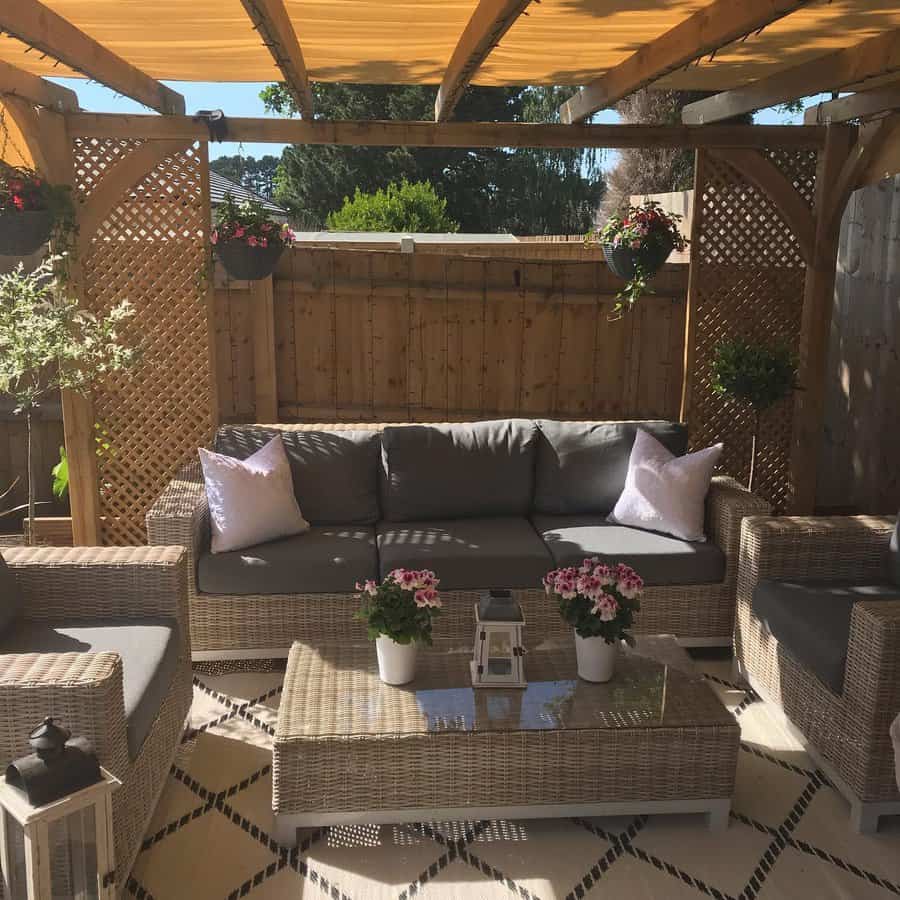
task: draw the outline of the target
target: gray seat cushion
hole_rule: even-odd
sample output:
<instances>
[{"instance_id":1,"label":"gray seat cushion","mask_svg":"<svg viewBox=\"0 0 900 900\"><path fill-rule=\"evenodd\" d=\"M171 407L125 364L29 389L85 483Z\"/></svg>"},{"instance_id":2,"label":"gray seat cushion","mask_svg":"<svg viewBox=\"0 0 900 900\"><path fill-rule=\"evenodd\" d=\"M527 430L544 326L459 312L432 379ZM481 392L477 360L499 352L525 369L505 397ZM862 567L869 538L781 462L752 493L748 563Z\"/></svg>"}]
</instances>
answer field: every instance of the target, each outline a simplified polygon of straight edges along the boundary
<instances>
[{"instance_id":1,"label":"gray seat cushion","mask_svg":"<svg viewBox=\"0 0 900 900\"><path fill-rule=\"evenodd\" d=\"M303 516L313 525L373 524L379 519L378 486L380 462L380 437L377 431L295 431L252 426L223 426L218 429L214 444L214 451L243 460L259 449L277 434L281 435L291 468L295 494Z\"/></svg>"},{"instance_id":2,"label":"gray seat cushion","mask_svg":"<svg viewBox=\"0 0 900 900\"><path fill-rule=\"evenodd\" d=\"M540 513L565 515L610 513L623 490L636 430L640 428L654 436L675 455L682 455L687 449L688 436L686 424L662 421L587 423L539 420L535 483L534 510Z\"/></svg>"},{"instance_id":3,"label":"gray seat cushion","mask_svg":"<svg viewBox=\"0 0 900 900\"><path fill-rule=\"evenodd\" d=\"M606 562L621 562L632 566L648 585L720 583L724 577L726 560L721 550L711 542L688 542L671 536L609 523L604 517L587 515L573 516L534 515L531 520L552 554L556 566L578 565L586 558L596 556Z\"/></svg>"},{"instance_id":4,"label":"gray seat cushion","mask_svg":"<svg viewBox=\"0 0 900 900\"><path fill-rule=\"evenodd\" d=\"M314 526L306 533L230 552L202 554L198 561L197 581L199 590L206 593L235 595L349 592L354 590L355 581L377 577L377 561L374 528L365 526L349 525L345 526Z\"/></svg>"},{"instance_id":5,"label":"gray seat cushion","mask_svg":"<svg viewBox=\"0 0 900 900\"><path fill-rule=\"evenodd\" d=\"M471 517L524 516L529 512L532 496L536 425L530 420L510 419L506 420L435 426L406 426L385 428L382 435L383 472L382 505L385 520L400 522Z\"/></svg>"},{"instance_id":6,"label":"gray seat cushion","mask_svg":"<svg viewBox=\"0 0 900 900\"><path fill-rule=\"evenodd\" d=\"M852 609L854 603L859 600L900 600L900 588L890 584L854 585L822 581L788 582L762 579L758 584L752 598L752 612L787 651L793 657L835 693L842 692Z\"/></svg>"},{"instance_id":7,"label":"gray seat cushion","mask_svg":"<svg viewBox=\"0 0 900 900\"><path fill-rule=\"evenodd\" d=\"M9 628L20 612L23 602L20 589L14 573L7 565L0 553L0 636Z\"/></svg>"},{"instance_id":8,"label":"gray seat cushion","mask_svg":"<svg viewBox=\"0 0 900 900\"><path fill-rule=\"evenodd\" d=\"M410 523L379 523L377 530L380 571L382 577L395 568L428 568L437 572L442 590L474 590L490 588L540 588L543 575L552 568L552 558L526 518L496 517L476 519L438 520Z\"/></svg>"},{"instance_id":9,"label":"gray seat cushion","mask_svg":"<svg viewBox=\"0 0 900 900\"><path fill-rule=\"evenodd\" d=\"M897 522L891 537L889 548L889 576L894 585L900 585L900 514L898 514Z\"/></svg>"},{"instance_id":10,"label":"gray seat cushion","mask_svg":"<svg viewBox=\"0 0 900 900\"><path fill-rule=\"evenodd\" d=\"M160 709L170 689L177 669L181 643L177 621L171 618L117 618L85 620L64 620L55 625L20 618L0 641L0 653L29 653L116 652L122 658L124 704L129 752L132 759L136 758L158 715ZM30 724L22 723L23 730Z\"/></svg>"}]
</instances>

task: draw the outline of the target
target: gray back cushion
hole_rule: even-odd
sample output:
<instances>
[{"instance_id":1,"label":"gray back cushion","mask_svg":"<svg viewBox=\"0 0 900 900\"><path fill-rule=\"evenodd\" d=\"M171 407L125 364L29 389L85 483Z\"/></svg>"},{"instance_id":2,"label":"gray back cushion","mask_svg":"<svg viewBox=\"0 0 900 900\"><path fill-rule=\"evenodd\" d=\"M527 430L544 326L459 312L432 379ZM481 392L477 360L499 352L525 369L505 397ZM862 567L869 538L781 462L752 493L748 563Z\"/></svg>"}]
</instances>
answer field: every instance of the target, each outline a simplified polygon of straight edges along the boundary
<instances>
[{"instance_id":1,"label":"gray back cushion","mask_svg":"<svg viewBox=\"0 0 900 900\"><path fill-rule=\"evenodd\" d=\"M891 537L889 552L889 575L892 582L896 585L900 585L900 514L898 514L897 522L893 533Z\"/></svg>"},{"instance_id":2,"label":"gray back cushion","mask_svg":"<svg viewBox=\"0 0 900 900\"><path fill-rule=\"evenodd\" d=\"M656 438L676 456L686 452L688 439L687 426L682 423L656 421L591 423L538 420L539 432L535 486L534 509L540 513L559 515L606 514L612 510L624 487L629 459L637 429L641 428Z\"/></svg>"},{"instance_id":3,"label":"gray back cushion","mask_svg":"<svg viewBox=\"0 0 900 900\"><path fill-rule=\"evenodd\" d=\"M23 604L21 591L13 571L8 566L0 553L0 634L7 630L11 624L16 618Z\"/></svg>"},{"instance_id":4,"label":"gray back cushion","mask_svg":"<svg viewBox=\"0 0 900 900\"><path fill-rule=\"evenodd\" d=\"M373 524L379 519L378 488L380 453L380 437L377 431L297 431L251 426L223 426L217 431L214 448L217 452L244 460L279 433L282 437L292 473L295 494L303 516L313 525L350 524Z\"/></svg>"},{"instance_id":5,"label":"gray back cushion","mask_svg":"<svg viewBox=\"0 0 900 900\"><path fill-rule=\"evenodd\" d=\"M392 521L526 515L531 505L537 428L531 420L509 419L497 421L431 426L415 425L385 428L382 434L383 479L382 504L384 519Z\"/></svg>"}]
</instances>

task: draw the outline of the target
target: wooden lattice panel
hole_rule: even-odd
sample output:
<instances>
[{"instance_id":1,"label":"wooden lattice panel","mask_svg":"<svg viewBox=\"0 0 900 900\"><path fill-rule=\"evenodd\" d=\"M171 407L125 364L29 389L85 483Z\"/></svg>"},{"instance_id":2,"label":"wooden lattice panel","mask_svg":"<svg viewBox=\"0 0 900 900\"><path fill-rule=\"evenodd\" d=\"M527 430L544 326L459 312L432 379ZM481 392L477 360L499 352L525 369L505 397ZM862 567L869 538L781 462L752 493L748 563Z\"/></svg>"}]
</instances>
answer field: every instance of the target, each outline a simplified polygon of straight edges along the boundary
<instances>
[{"instance_id":1,"label":"wooden lattice panel","mask_svg":"<svg viewBox=\"0 0 900 900\"><path fill-rule=\"evenodd\" d=\"M102 221L83 259L84 303L95 312L104 311L125 298L138 310L126 327L142 352L137 370L109 379L94 392L94 407L99 439L110 446L99 453L103 539L108 544L145 543L144 515L179 466L212 435L213 423L206 297L203 275L206 258L208 214L204 203L201 178L206 156L205 144L167 158L128 190ZM82 156L80 182L89 192L113 160L127 155L119 141L91 142L97 154L94 162Z\"/></svg>"},{"instance_id":2,"label":"wooden lattice panel","mask_svg":"<svg viewBox=\"0 0 900 900\"><path fill-rule=\"evenodd\" d=\"M689 412L692 446L701 447L720 440L725 443L723 469L745 483L748 479L753 418L751 410L712 392L711 365L716 345L722 340L743 337L763 342L782 341L797 352L799 346L805 267L795 236L767 195L747 182L738 169L723 160L701 151L698 162L695 207L691 309L693 342L691 357ZM762 415L755 490L781 510L790 506L793 489L790 473L790 447L793 419L793 401L786 399ZM764 153L782 172L810 205L815 183L816 153L779 149Z\"/></svg>"},{"instance_id":3,"label":"wooden lattice panel","mask_svg":"<svg viewBox=\"0 0 900 900\"><path fill-rule=\"evenodd\" d=\"M80 198L85 199L91 195L108 172L144 141L136 139L117 139L75 138L73 142L74 182L75 188Z\"/></svg>"}]
</instances>

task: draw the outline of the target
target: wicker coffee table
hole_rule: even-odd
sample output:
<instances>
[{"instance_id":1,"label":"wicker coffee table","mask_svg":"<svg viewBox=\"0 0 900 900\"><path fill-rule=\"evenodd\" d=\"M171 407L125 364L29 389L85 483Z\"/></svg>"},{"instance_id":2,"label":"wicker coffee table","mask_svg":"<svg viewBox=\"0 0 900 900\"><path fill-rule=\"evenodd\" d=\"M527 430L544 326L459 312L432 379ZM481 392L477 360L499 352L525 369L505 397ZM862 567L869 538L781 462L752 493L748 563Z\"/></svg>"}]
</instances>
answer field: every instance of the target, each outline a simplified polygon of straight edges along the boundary
<instances>
[{"instance_id":1,"label":"wicker coffee table","mask_svg":"<svg viewBox=\"0 0 900 900\"><path fill-rule=\"evenodd\" d=\"M297 827L432 820L547 817L685 812L707 813L711 828L727 826L739 749L739 727L672 637L639 638L638 649L621 654L614 679L606 685L586 683L576 676L574 645L531 651L526 658L527 689L472 689L466 652L420 650L416 681L404 687L387 686L378 679L374 647L349 645L317 647L294 643L288 661L273 750L273 805L278 843L294 845Z\"/></svg>"}]
</instances>

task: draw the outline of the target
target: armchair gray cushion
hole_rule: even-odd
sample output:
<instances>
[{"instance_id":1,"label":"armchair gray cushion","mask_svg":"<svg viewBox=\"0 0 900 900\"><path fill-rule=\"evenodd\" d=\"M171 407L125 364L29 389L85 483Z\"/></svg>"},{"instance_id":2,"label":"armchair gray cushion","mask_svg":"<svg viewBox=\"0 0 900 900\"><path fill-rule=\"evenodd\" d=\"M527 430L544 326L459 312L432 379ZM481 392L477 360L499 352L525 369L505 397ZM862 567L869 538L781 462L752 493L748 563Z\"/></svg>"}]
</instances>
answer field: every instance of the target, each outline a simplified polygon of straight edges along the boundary
<instances>
[{"instance_id":1,"label":"armchair gray cushion","mask_svg":"<svg viewBox=\"0 0 900 900\"><path fill-rule=\"evenodd\" d=\"M214 444L214 451L240 459L245 459L268 442L277 434L281 435L291 469L295 494L303 516L313 525L373 524L379 517L378 492L378 475L380 463L380 438L377 431L299 431L250 426L223 426L218 429Z\"/></svg>"},{"instance_id":2,"label":"armchair gray cushion","mask_svg":"<svg viewBox=\"0 0 900 900\"><path fill-rule=\"evenodd\" d=\"M169 692L179 660L180 640L178 625L175 619L165 617L151 618L111 618L107 619L67 620L54 625L20 618L0 640L0 652L20 654L28 653L115 652L122 658L124 706L129 753L132 759L136 758L158 715L160 709ZM23 729L30 723L22 723Z\"/></svg>"},{"instance_id":3,"label":"armchair gray cushion","mask_svg":"<svg viewBox=\"0 0 900 900\"><path fill-rule=\"evenodd\" d=\"M633 567L649 586L657 585L718 583L724 579L726 561L724 553L712 542L689 542L670 536L611 523L603 516L580 515L564 516L532 515L532 522L546 544L557 567L581 564L584 559L596 556L606 563L624 563Z\"/></svg>"},{"instance_id":4,"label":"armchair gray cushion","mask_svg":"<svg viewBox=\"0 0 900 900\"><path fill-rule=\"evenodd\" d=\"M14 574L7 566L2 554L0 554L0 635L4 634L19 614L22 606L22 598L20 589Z\"/></svg>"},{"instance_id":5,"label":"armchair gray cushion","mask_svg":"<svg viewBox=\"0 0 900 900\"><path fill-rule=\"evenodd\" d=\"M629 459L637 429L641 428L656 438L675 455L682 455L687 449L688 436L685 424L663 421L588 423L539 420L535 485L534 510L540 513L565 515L586 514L607 514L612 510L624 487Z\"/></svg>"},{"instance_id":6,"label":"armchair gray cushion","mask_svg":"<svg viewBox=\"0 0 900 900\"><path fill-rule=\"evenodd\" d=\"M306 533L226 553L204 553L199 557L197 580L199 590L206 593L235 595L352 592L356 581L377 577L377 561L374 528L366 526L347 525L343 526L314 526Z\"/></svg>"},{"instance_id":7,"label":"armchair gray cushion","mask_svg":"<svg viewBox=\"0 0 900 900\"><path fill-rule=\"evenodd\" d=\"M853 604L859 600L900 600L900 588L890 584L854 585L829 581L781 581L762 579L754 591L752 601L753 613L793 658L815 675L837 695L842 692Z\"/></svg>"},{"instance_id":8,"label":"armchair gray cushion","mask_svg":"<svg viewBox=\"0 0 900 900\"><path fill-rule=\"evenodd\" d=\"M397 522L474 517L523 516L530 510L532 496L536 425L530 420L510 419L506 420L433 426L416 425L385 428L382 434L383 474L382 504L385 520Z\"/></svg>"},{"instance_id":9,"label":"armchair gray cushion","mask_svg":"<svg viewBox=\"0 0 900 900\"><path fill-rule=\"evenodd\" d=\"M442 520L407 523L381 522L377 528L377 535L381 577L397 567L433 569L440 579L440 590L477 590L495 587L512 588L540 588L543 575L553 567L551 556L527 519L512 517Z\"/></svg>"},{"instance_id":10,"label":"armchair gray cushion","mask_svg":"<svg viewBox=\"0 0 900 900\"><path fill-rule=\"evenodd\" d=\"M892 582L896 585L900 585L900 514L898 513L897 522L891 537L889 548L889 576Z\"/></svg>"}]
</instances>

